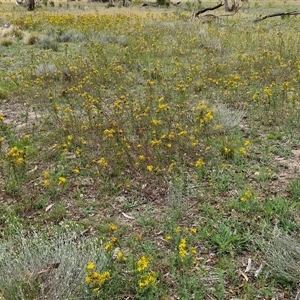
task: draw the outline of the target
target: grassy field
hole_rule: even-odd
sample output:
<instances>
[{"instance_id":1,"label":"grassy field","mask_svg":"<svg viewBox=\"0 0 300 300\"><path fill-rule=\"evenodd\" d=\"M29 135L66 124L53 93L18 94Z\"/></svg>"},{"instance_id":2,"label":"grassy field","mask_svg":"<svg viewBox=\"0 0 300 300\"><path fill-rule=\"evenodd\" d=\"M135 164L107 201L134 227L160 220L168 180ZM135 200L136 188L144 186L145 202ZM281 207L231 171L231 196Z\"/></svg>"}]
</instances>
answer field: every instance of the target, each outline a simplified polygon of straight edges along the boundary
<instances>
[{"instance_id":1,"label":"grassy field","mask_svg":"<svg viewBox=\"0 0 300 300\"><path fill-rule=\"evenodd\" d=\"M299 299L300 257L299 227L300 218L300 101L299 16L273 17L260 22L253 21L261 15L300 9L297 2L251 1L236 14L227 16L223 8L212 12L215 16L191 17L197 10L217 3L184 2L180 7L160 8L144 8L135 3L127 9L118 4L110 9L99 3L42 1L33 13L6 1L0 4L0 227L0 300L27 299L158 299L162 300L189 299Z\"/></svg>"}]
</instances>

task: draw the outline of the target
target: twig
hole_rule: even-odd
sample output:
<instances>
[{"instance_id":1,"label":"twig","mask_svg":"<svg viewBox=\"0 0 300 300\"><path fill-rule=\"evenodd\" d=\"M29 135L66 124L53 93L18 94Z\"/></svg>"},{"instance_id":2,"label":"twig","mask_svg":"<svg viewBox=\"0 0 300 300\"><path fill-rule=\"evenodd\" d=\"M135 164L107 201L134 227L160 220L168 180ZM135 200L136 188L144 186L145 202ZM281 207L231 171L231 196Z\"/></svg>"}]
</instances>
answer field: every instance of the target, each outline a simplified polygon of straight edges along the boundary
<instances>
[{"instance_id":1,"label":"twig","mask_svg":"<svg viewBox=\"0 0 300 300\"><path fill-rule=\"evenodd\" d=\"M290 12L283 12L271 14L258 18L254 20L255 23L266 19L269 18L279 16L297 15L300 14L300 12L296 11L292 11Z\"/></svg>"}]
</instances>

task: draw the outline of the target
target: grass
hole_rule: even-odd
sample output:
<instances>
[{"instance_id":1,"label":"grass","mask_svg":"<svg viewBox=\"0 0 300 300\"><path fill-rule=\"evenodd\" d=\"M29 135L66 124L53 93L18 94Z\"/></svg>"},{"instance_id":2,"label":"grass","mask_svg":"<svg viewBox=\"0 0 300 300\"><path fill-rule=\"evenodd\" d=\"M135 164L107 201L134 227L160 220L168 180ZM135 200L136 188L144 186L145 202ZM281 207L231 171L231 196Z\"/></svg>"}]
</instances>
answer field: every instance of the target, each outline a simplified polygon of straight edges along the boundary
<instances>
[{"instance_id":1,"label":"grass","mask_svg":"<svg viewBox=\"0 0 300 300\"><path fill-rule=\"evenodd\" d=\"M0 184L1 204L0 299L145 299L274 299L284 293L289 300L297 297L299 213L299 93L300 75L298 17L273 18L257 23L251 22L259 15L278 11L278 4L254 3L233 16L210 21L189 19L198 3L184 4L180 7L145 9L132 4L129 8L108 9L102 4L74 2L51 5L39 5L34 14L8 3L1 5L2 19L13 26L0 33L0 43L4 54L0 64ZM298 9L297 3L292 2L282 9ZM272 235L274 228L279 230L276 236Z\"/></svg>"}]
</instances>

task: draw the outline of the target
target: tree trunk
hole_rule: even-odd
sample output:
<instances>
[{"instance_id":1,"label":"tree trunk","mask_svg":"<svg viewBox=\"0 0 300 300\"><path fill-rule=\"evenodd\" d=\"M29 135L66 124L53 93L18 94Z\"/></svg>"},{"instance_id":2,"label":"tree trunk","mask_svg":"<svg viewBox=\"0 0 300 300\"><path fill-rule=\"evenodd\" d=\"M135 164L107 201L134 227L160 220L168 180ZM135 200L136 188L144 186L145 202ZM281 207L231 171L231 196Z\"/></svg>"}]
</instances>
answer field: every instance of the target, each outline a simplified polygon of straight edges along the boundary
<instances>
[{"instance_id":1,"label":"tree trunk","mask_svg":"<svg viewBox=\"0 0 300 300\"><path fill-rule=\"evenodd\" d=\"M28 5L28 11L33 11L35 8L35 0L29 0Z\"/></svg>"},{"instance_id":2,"label":"tree trunk","mask_svg":"<svg viewBox=\"0 0 300 300\"><path fill-rule=\"evenodd\" d=\"M229 7L228 0L224 0L225 10L226 12L230 12L231 10L230 9L232 8Z\"/></svg>"},{"instance_id":3,"label":"tree trunk","mask_svg":"<svg viewBox=\"0 0 300 300\"><path fill-rule=\"evenodd\" d=\"M235 12L239 10L240 6L238 2L238 0L231 0L231 6L229 6L228 0L224 0L225 10L227 12L231 12L235 11Z\"/></svg>"}]
</instances>

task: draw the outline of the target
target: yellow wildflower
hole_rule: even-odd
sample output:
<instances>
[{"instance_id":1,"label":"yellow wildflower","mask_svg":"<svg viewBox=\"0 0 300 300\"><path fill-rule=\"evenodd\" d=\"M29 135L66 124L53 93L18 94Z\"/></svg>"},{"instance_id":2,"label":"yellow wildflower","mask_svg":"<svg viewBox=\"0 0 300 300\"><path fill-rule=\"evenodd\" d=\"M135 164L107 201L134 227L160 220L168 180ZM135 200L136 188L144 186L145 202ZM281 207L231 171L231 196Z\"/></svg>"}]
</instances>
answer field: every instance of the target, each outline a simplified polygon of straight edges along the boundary
<instances>
[{"instance_id":1,"label":"yellow wildflower","mask_svg":"<svg viewBox=\"0 0 300 300\"><path fill-rule=\"evenodd\" d=\"M112 249L113 245L111 242L108 243L104 246L106 247L104 247L106 251L110 251Z\"/></svg>"},{"instance_id":2,"label":"yellow wildflower","mask_svg":"<svg viewBox=\"0 0 300 300\"><path fill-rule=\"evenodd\" d=\"M150 142L150 143L153 147L158 146L162 144L162 141L160 140L155 139Z\"/></svg>"},{"instance_id":3,"label":"yellow wildflower","mask_svg":"<svg viewBox=\"0 0 300 300\"><path fill-rule=\"evenodd\" d=\"M89 271L93 271L95 268L95 263L91 261L90 261L87 266L86 269Z\"/></svg>"},{"instance_id":4,"label":"yellow wildflower","mask_svg":"<svg viewBox=\"0 0 300 300\"><path fill-rule=\"evenodd\" d=\"M141 277L141 278L138 283L140 289L141 288L145 288L149 286L155 286L157 276L155 272L150 272L146 274L143 274Z\"/></svg>"},{"instance_id":5,"label":"yellow wildflower","mask_svg":"<svg viewBox=\"0 0 300 300\"><path fill-rule=\"evenodd\" d=\"M126 258L121 250L119 250L116 255L117 255L117 260L121 262L123 262L127 260L127 258Z\"/></svg>"},{"instance_id":6,"label":"yellow wildflower","mask_svg":"<svg viewBox=\"0 0 300 300\"><path fill-rule=\"evenodd\" d=\"M137 271L140 272L146 269L148 266L151 260L150 258L144 255L137 261Z\"/></svg>"},{"instance_id":7,"label":"yellow wildflower","mask_svg":"<svg viewBox=\"0 0 300 300\"><path fill-rule=\"evenodd\" d=\"M113 138L114 134L115 134L115 130L113 129L106 129L105 131L104 129L104 133L103 131L104 135L105 135L109 138Z\"/></svg>"},{"instance_id":8,"label":"yellow wildflower","mask_svg":"<svg viewBox=\"0 0 300 300\"><path fill-rule=\"evenodd\" d=\"M172 237L169 235L168 234L165 238L165 240L169 242L170 241L172 240Z\"/></svg>"},{"instance_id":9,"label":"yellow wildflower","mask_svg":"<svg viewBox=\"0 0 300 300\"><path fill-rule=\"evenodd\" d=\"M102 286L110 277L110 273L107 271L102 272L104 273L100 273L92 271L86 277L86 282L98 287Z\"/></svg>"},{"instance_id":10,"label":"yellow wildflower","mask_svg":"<svg viewBox=\"0 0 300 300\"><path fill-rule=\"evenodd\" d=\"M108 251L112 250L113 246L118 242L118 239L115 237L113 237L105 246L105 250Z\"/></svg>"},{"instance_id":11,"label":"yellow wildflower","mask_svg":"<svg viewBox=\"0 0 300 300\"><path fill-rule=\"evenodd\" d=\"M117 226L113 224L111 224L109 228L110 231L113 232L117 230Z\"/></svg>"},{"instance_id":12,"label":"yellow wildflower","mask_svg":"<svg viewBox=\"0 0 300 300\"><path fill-rule=\"evenodd\" d=\"M178 246L179 254L183 259L186 255L187 257L188 252L187 251L187 244L186 239L182 238Z\"/></svg>"},{"instance_id":13,"label":"yellow wildflower","mask_svg":"<svg viewBox=\"0 0 300 300\"><path fill-rule=\"evenodd\" d=\"M204 159L199 158L195 163L195 166L200 168L201 167L205 164L203 160Z\"/></svg>"},{"instance_id":14,"label":"yellow wildflower","mask_svg":"<svg viewBox=\"0 0 300 300\"><path fill-rule=\"evenodd\" d=\"M25 161L23 157L18 157L17 159L16 157L15 164L19 165L24 163Z\"/></svg>"},{"instance_id":15,"label":"yellow wildflower","mask_svg":"<svg viewBox=\"0 0 300 300\"><path fill-rule=\"evenodd\" d=\"M101 157L98 161L98 162L103 168L107 168L108 166L108 164L104 157Z\"/></svg>"},{"instance_id":16,"label":"yellow wildflower","mask_svg":"<svg viewBox=\"0 0 300 300\"><path fill-rule=\"evenodd\" d=\"M182 227L178 226L174 229L175 233L177 233L181 232L181 228Z\"/></svg>"},{"instance_id":17,"label":"yellow wildflower","mask_svg":"<svg viewBox=\"0 0 300 300\"><path fill-rule=\"evenodd\" d=\"M66 182L66 178L64 177L59 177L58 180L58 184L61 185L65 184Z\"/></svg>"},{"instance_id":18,"label":"yellow wildflower","mask_svg":"<svg viewBox=\"0 0 300 300\"><path fill-rule=\"evenodd\" d=\"M194 234L198 233L197 232L197 229L193 227L191 229L190 227L190 232Z\"/></svg>"},{"instance_id":19,"label":"yellow wildflower","mask_svg":"<svg viewBox=\"0 0 300 300\"><path fill-rule=\"evenodd\" d=\"M6 155L6 156L11 163L16 164L21 164L25 163L25 159L24 158L25 154L23 150L20 150L17 146L13 146L15 147L12 147Z\"/></svg>"},{"instance_id":20,"label":"yellow wildflower","mask_svg":"<svg viewBox=\"0 0 300 300\"><path fill-rule=\"evenodd\" d=\"M174 170L173 169L176 165L177 164L173 162L173 163L170 164L168 168L168 173L170 173Z\"/></svg>"},{"instance_id":21,"label":"yellow wildflower","mask_svg":"<svg viewBox=\"0 0 300 300\"><path fill-rule=\"evenodd\" d=\"M47 171L46 170L43 174L43 176L45 179L49 179L50 177L50 173Z\"/></svg>"},{"instance_id":22,"label":"yellow wildflower","mask_svg":"<svg viewBox=\"0 0 300 300\"><path fill-rule=\"evenodd\" d=\"M77 168L74 168L73 171L73 173L77 174L81 171Z\"/></svg>"},{"instance_id":23,"label":"yellow wildflower","mask_svg":"<svg viewBox=\"0 0 300 300\"><path fill-rule=\"evenodd\" d=\"M231 150L229 148L225 147L224 146L224 150L223 148L225 154L229 154Z\"/></svg>"},{"instance_id":24,"label":"yellow wildflower","mask_svg":"<svg viewBox=\"0 0 300 300\"><path fill-rule=\"evenodd\" d=\"M247 140L244 142L244 146L247 147L251 144L249 140Z\"/></svg>"},{"instance_id":25,"label":"yellow wildflower","mask_svg":"<svg viewBox=\"0 0 300 300\"><path fill-rule=\"evenodd\" d=\"M247 153L246 149L242 147L241 149L240 147L240 152L242 155L246 155Z\"/></svg>"},{"instance_id":26,"label":"yellow wildflower","mask_svg":"<svg viewBox=\"0 0 300 300\"><path fill-rule=\"evenodd\" d=\"M155 126L157 126L161 125L161 121L156 119L154 119L150 122Z\"/></svg>"},{"instance_id":27,"label":"yellow wildflower","mask_svg":"<svg viewBox=\"0 0 300 300\"><path fill-rule=\"evenodd\" d=\"M152 172L154 167L152 166L154 165L148 165L147 168L148 171L151 172Z\"/></svg>"}]
</instances>

